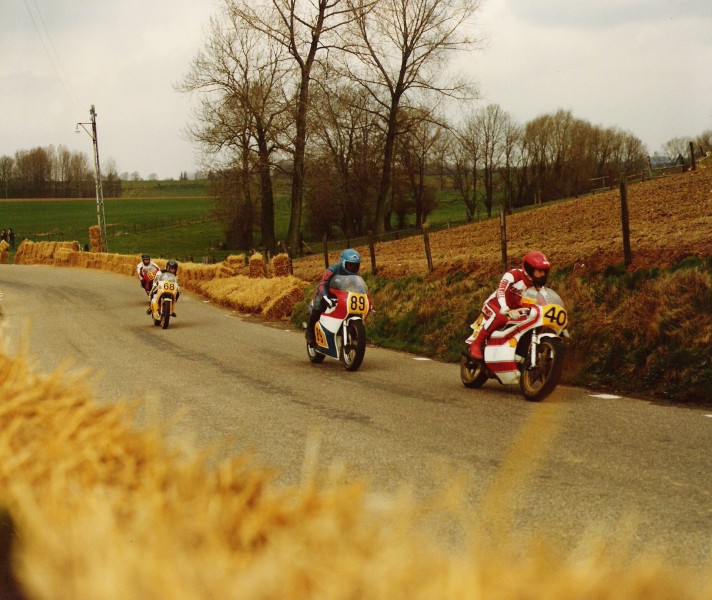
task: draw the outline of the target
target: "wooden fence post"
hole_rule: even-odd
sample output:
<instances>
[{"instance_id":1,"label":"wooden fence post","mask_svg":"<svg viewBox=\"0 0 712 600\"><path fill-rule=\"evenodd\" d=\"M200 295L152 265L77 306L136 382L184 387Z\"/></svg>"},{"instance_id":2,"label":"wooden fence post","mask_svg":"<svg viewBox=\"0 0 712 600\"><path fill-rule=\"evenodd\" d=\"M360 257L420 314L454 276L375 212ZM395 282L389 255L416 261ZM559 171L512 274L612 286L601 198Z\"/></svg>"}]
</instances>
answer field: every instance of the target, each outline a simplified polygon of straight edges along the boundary
<instances>
[{"instance_id":1,"label":"wooden fence post","mask_svg":"<svg viewBox=\"0 0 712 600\"><path fill-rule=\"evenodd\" d=\"M376 258L374 242L373 237L373 232L369 230L368 234L369 242L368 241L369 250L371 261L372 274L375 275L377 274Z\"/></svg>"},{"instance_id":2,"label":"wooden fence post","mask_svg":"<svg viewBox=\"0 0 712 600\"><path fill-rule=\"evenodd\" d=\"M690 153L691 161L691 170L695 171L696 169L696 161L694 151L694 145L692 141L690 141L689 144Z\"/></svg>"},{"instance_id":3,"label":"wooden fence post","mask_svg":"<svg viewBox=\"0 0 712 600\"><path fill-rule=\"evenodd\" d=\"M626 267L630 265L632 261L630 244L629 227L629 221L627 197L627 183L625 173L622 173L620 181L620 188L621 210L624 259L624 263Z\"/></svg>"},{"instance_id":4,"label":"wooden fence post","mask_svg":"<svg viewBox=\"0 0 712 600\"><path fill-rule=\"evenodd\" d=\"M325 233L323 237L323 253L324 257L325 269L329 267L328 245L327 240L327 234Z\"/></svg>"},{"instance_id":5,"label":"wooden fence post","mask_svg":"<svg viewBox=\"0 0 712 600\"><path fill-rule=\"evenodd\" d=\"M428 228L427 224L422 224L422 230L424 242L426 257L428 268L428 273L431 273L433 268L431 252L428 233Z\"/></svg>"},{"instance_id":6,"label":"wooden fence post","mask_svg":"<svg viewBox=\"0 0 712 600\"><path fill-rule=\"evenodd\" d=\"M506 217L504 208L504 204L500 204L500 226L501 248L501 252L503 268L503 272L507 272L508 268L507 245L506 222Z\"/></svg>"}]
</instances>

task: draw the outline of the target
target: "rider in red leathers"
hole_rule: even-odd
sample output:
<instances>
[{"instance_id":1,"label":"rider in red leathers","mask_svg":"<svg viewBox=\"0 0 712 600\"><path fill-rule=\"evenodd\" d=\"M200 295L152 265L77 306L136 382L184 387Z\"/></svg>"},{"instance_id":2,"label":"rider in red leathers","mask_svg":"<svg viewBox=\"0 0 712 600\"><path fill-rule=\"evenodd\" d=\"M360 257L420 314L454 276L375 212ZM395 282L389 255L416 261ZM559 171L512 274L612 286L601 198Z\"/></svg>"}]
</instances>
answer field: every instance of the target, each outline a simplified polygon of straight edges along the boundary
<instances>
[{"instance_id":1,"label":"rider in red leathers","mask_svg":"<svg viewBox=\"0 0 712 600\"><path fill-rule=\"evenodd\" d=\"M509 312L520 307L522 294L528 288L534 286L538 289L545 285L550 267L550 263L546 256L540 251L528 251L523 258L522 268L511 269L505 272L497 288L488 298L482 307L483 319L483 325L469 349L470 356L478 360L483 360L482 344L489 339L491 333L505 324L509 319Z\"/></svg>"}]
</instances>

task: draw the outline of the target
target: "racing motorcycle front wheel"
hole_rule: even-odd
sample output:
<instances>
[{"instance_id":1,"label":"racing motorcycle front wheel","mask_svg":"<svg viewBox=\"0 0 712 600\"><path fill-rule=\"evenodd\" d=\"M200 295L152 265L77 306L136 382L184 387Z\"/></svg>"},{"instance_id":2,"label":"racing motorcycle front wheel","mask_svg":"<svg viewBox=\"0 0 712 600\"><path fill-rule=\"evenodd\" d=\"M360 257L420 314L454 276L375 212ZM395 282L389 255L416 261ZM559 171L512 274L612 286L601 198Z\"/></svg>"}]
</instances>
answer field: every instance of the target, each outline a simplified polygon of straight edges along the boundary
<instances>
[{"instance_id":1,"label":"racing motorcycle front wheel","mask_svg":"<svg viewBox=\"0 0 712 600\"><path fill-rule=\"evenodd\" d=\"M307 353L310 361L315 364L319 364L323 362L325 358L325 355L316 351L316 350L308 341L306 344Z\"/></svg>"},{"instance_id":2,"label":"racing motorcycle front wheel","mask_svg":"<svg viewBox=\"0 0 712 600\"><path fill-rule=\"evenodd\" d=\"M529 401L540 401L550 394L559 383L563 369L564 355L564 349L561 339L550 337L544 337L537 343L536 366L532 367L526 363L520 378L520 388L525 398Z\"/></svg>"},{"instance_id":3,"label":"racing motorcycle front wheel","mask_svg":"<svg viewBox=\"0 0 712 600\"><path fill-rule=\"evenodd\" d=\"M347 326L347 332L348 340L343 349L343 360L345 367L348 371L356 371L362 363L365 354L366 342L365 327L363 321L358 318L349 322Z\"/></svg>"}]
</instances>

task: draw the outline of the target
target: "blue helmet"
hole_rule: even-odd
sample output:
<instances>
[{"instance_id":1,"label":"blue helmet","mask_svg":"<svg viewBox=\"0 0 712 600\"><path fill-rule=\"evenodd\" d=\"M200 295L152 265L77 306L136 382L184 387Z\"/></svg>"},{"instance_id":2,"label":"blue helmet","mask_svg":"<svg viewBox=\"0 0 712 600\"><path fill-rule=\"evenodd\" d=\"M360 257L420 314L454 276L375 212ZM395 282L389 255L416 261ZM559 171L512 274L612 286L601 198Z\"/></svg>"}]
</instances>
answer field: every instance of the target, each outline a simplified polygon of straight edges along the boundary
<instances>
[{"instance_id":1,"label":"blue helmet","mask_svg":"<svg viewBox=\"0 0 712 600\"><path fill-rule=\"evenodd\" d=\"M357 274L359 270L360 266L360 257L359 253L352 249L347 249L342 252L340 257L341 265L344 270L351 273Z\"/></svg>"}]
</instances>

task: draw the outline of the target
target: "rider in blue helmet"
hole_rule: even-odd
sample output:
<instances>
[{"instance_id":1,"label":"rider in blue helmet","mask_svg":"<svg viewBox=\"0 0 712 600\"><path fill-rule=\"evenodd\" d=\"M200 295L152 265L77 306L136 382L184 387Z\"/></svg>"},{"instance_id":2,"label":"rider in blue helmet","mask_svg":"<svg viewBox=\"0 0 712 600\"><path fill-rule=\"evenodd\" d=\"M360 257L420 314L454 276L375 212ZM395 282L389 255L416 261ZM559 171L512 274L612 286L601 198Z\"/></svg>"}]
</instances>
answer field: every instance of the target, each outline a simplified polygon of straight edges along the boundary
<instances>
[{"instance_id":1,"label":"rider in blue helmet","mask_svg":"<svg viewBox=\"0 0 712 600\"><path fill-rule=\"evenodd\" d=\"M333 305L333 301L329 293L329 283L334 275L349 275L358 274L360 267L360 257L359 253L352 249L347 249L342 252L338 262L328 267L324 272L315 293L313 301L313 305L306 331L306 336L308 343L315 344L314 331L314 327L325 309Z\"/></svg>"}]
</instances>

